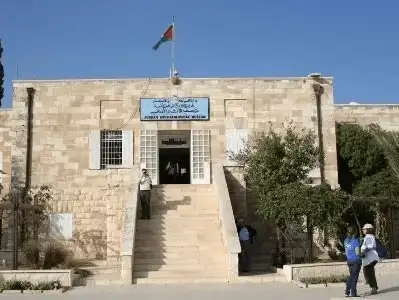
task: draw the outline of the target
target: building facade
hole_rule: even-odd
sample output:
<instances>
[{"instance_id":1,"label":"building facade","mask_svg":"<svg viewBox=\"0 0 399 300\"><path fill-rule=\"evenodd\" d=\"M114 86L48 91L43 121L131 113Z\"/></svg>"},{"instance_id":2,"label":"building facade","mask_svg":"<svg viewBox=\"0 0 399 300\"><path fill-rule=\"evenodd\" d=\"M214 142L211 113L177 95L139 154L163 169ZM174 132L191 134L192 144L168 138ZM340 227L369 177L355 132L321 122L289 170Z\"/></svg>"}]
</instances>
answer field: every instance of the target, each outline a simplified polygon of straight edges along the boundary
<instances>
[{"instance_id":1,"label":"building facade","mask_svg":"<svg viewBox=\"0 0 399 300\"><path fill-rule=\"evenodd\" d=\"M125 203L132 185L140 174L136 171L147 167L155 185L174 183L193 184L210 184L212 180L212 163L220 163L230 170L228 181L233 210L238 215L243 215L247 212L243 178L239 168L227 158L226 151L238 151L246 139L255 133L268 130L271 124L277 129L290 121L295 126L314 130L326 154L323 169L312 172L315 182L323 178L333 186L338 185L335 122L376 122L389 129L396 129L399 113L399 106L334 105L333 79L316 77L297 78L213 78L205 79L181 78L179 84L174 84L168 79L24 81L13 81L14 92L13 109L0 111L0 168L5 173L1 175L2 183L6 188L11 185L22 185L29 179L32 186L45 184L51 186L54 193L53 209L62 224L62 236L71 246L78 257L113 260L120 256ZM181 175L178 182L170 180L164 171L169 161L178 163ZM243 185L234 191L234 180Z\"/></svg>"}]
</instances>

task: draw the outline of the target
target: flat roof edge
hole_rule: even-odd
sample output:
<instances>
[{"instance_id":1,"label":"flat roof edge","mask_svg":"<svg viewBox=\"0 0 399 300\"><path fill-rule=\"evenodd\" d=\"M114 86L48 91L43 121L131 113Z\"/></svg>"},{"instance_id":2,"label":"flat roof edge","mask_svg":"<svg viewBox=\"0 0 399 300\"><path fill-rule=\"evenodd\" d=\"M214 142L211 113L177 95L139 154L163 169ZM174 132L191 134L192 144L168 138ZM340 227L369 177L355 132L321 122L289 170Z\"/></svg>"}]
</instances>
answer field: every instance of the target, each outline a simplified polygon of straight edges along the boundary
<instances>
[{"instance_id":1,"label":"flat roof edge","mask_svg":"<svg viewBox=\"0 0 399 300\"><path fill-rule=\"evenodd\" d=\"M171 78L165 77L141 77L139 78L92 78L82 79L84 78L75 79L71 78L67 79L45 79L39 80L41 79L25 80L12 80L13 83L28 83L51 82L72 82L95 81L140 81L152 79L153 80L168 80ZM306 76L301 77L197 77L199 78L193 77L179 77L183 80L267 80L274 81L279 80L277 81L286 80L303 80L311 77ZM334 77L322 77L323 79L332 80Z\"/></svg>"},{"instance_id":2,"label":"flat roof edge","mask_svg":"<svg viewBox=\"0 0 399 300\"><path fill-rule=\"evenodd\" d=\"M383 106L399 106L399 103L395 104L396 103L392 103L382 104L373 103L371 104L334 104L334 106L345 107L353 107L376 106L374 107Z\"/></svg>"}]
</instances>

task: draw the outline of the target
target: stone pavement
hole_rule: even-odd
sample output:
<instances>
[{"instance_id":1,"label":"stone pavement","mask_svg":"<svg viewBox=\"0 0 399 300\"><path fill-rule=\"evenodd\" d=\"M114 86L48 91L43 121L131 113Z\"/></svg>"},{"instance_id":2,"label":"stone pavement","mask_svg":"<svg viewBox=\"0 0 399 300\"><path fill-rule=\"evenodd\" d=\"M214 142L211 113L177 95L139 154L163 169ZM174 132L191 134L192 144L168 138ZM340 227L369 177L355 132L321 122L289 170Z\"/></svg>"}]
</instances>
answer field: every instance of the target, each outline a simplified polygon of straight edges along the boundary
<instances>
[{"instance_id":1,"label":"stone pavement","mask_svg":"<svg viewBox=\"0 0 399 300\"><path fill-rule=\"evenodd\" d=\"M112 299L125 300L144 299L153 300L151 299L173 300L188 299L192 300L215 299L225 300L280 299L290 299L303 300L307 299L328 300L336 300L343 299L343 287L313 288L300 288L293 284L285 283L273 282L264 284L254 283L222 284L172 285L138 285L126 287L107 286L88 288L89 287L76 288L63 294L47 294L31 295L27 294L11 295L0 295L4 299L61 299L82 300L99 299L103 300ZM379 278L380 294L373 296L366 296L365 299L386 300L395 300L399 299L399 276L389 276L391 277ZM359 293L363 293L369 290L361 282L359 285Z\"/></svg>"}]
</instances>

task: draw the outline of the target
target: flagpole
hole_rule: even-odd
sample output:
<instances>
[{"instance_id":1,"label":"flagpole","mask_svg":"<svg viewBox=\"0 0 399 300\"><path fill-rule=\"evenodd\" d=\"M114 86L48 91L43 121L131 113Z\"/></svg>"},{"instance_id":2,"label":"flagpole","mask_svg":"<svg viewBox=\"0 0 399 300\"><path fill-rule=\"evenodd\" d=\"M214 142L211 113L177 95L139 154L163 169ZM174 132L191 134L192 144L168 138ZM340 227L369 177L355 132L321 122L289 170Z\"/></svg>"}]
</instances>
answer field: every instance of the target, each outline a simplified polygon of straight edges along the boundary
<instances>
[{"instance_id":1,"label":"flagpole","mask_svg":"<svg viewBox=\"0 0 399 300\"><path fill-rule=\"evenodd\" d=\"M174 50L175 44L175 17L173 16L172 24L173 26L172 31L173 29L173 36L172 34L173 40L172 38L171 53L171 60L172 64L171 73L171 77L173 77L175 73L175 57L174 53L175 49Z\"/></svg>"}]
</instances>

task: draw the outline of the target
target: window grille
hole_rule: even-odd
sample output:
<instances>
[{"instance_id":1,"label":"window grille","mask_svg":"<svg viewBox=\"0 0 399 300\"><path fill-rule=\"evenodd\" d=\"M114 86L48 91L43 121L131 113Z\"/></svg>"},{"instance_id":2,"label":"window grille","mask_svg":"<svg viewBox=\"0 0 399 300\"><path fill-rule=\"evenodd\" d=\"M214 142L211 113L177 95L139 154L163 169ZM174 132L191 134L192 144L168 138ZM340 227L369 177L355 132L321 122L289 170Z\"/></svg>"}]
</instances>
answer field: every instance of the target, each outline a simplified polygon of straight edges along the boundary
<instances>
[{"instance_id":1,"label":"window grille","mask_svg":"<svg viewBox=\"0 0 399 300\"><path fill-rule=\"evenodd\" d=\"M102 130L101 133L101 169L107 168L120 167L122 164L122 155L123 147L122 130Z\"/></svg>"}]
</instances>

